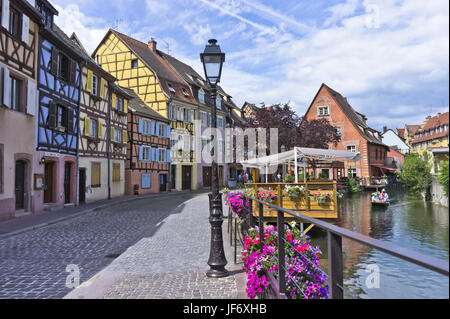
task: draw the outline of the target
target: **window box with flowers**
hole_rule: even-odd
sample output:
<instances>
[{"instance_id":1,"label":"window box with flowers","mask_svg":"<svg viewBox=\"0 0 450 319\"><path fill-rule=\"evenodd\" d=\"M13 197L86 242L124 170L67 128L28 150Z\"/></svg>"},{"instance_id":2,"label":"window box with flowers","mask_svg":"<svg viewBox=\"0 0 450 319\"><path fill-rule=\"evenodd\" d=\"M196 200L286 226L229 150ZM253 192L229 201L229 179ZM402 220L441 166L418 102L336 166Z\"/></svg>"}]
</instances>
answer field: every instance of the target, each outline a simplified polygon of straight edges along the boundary
<instances>
[{"instance_id":1,"label":"window box with flowers","mask_svg":"<svg viewBox=\"0 0 450 319\"><path fill-rule=\"evenodd\" d=\"M315 199L319 205L327 204L325 203L328 201L333 199L333 195L329 193L321 193L319 190L314 196Z\"/></svg>"},{"instance_id":2,"label":"window box with flowers","mask_svg":"<svg viewBox=\"0 0 450 319\"><path fill-rule=\"evenodd\" d=\"M301 198L305 190L305 187L302 185L293 185L295 186L286 185L284 190L286 191L288 197L289 197L293 200L297 200Z\"/></svg>"}]
</instances>

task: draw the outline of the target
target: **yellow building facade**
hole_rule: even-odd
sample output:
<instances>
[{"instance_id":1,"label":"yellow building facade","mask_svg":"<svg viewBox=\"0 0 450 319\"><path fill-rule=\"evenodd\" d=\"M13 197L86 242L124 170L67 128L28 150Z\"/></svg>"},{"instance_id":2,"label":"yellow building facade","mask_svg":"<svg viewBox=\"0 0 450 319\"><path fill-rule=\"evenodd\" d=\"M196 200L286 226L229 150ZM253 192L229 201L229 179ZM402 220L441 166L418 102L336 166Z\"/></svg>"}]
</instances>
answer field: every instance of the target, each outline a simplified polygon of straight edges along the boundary
<instances>
[{"instance_id":1,"label":"yellow building facade","mask_svg":"<svg viewBox=\"0 0 450 319\"><path fill-rule=\"evenodd\" d=\"M196 102L189 87L183 80L158 53L156 49L156 43L153 39L147 44L129 37L114 30L109 30L93 54L94 58L98 65L117 79L117 84L132 90L144 101L146 105L163 116L171 120L172 136L171 141L175 139L185 141L195 140L194 136L195 132L194 123ZM192 147L188 145L172 157L170 184L172 189L181 190L194 190L198 188L197 177L197 168ZM174 108L185 110L189 115L186 123L184 114L182 121L172 115Z\"/></svg>"}]
</instances>

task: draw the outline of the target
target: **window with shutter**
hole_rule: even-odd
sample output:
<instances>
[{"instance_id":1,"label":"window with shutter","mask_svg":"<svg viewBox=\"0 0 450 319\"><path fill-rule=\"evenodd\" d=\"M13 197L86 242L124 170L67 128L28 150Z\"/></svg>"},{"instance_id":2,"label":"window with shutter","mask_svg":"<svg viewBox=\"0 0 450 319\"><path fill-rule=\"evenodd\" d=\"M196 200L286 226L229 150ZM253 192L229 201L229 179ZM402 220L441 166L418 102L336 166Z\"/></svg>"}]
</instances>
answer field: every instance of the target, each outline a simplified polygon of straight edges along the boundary
<instances>
[{"instance_id":1,"label":"window with shutter","mask_svg":"<svg viewBox=\"0 0 450 319\"><path fill-rule=\"evenodd\" d=\"M33 82L28 80L27 83L27 105L26 110L27 114L29 114L33 116L36 114L36 84Z\"/></svg>"},{"instance_id":2,"label":"window with shutter","mask_svg":"<svg viewBox=\"0 0 450 319\"><path fill-rule=\"evenodd\" d=\"M21 32L22 16L15 8L11 7L8 9L10 10L9 19L9 27L8 31L11 32L9 33L18 39L21 39Z\"/></svg>"},{"instance_id":3,"label":"window with shutter","mask_svg":"<svg viewBox=\"0 0 450 319\"><path fill-rule=\"evenodd\" d=\"M93 75L93 74L92 70L87 70L86 88L86 91L90 93L92 92Z\"/></svg>"},{"instance_id":4,"label":"window with shutter","mask_svg":"<svg viewBox=\"0 0 450 319\"><path fill-rule=\"evenodd\" d=\"M120 182L121 178L120 174L121 164L119 163L113 163L113 168L112 181L115 182Z\"/></svg>"},{"instance_id":5,"label":"window with shutter","mask_svg":"<svg viewBox=\"0 0 450 319\"><path fill-rule=\"evenodd\" d=\"M64 54L59 51L57 55L57 76L67 82L69 82L71 78L70 76L71 64L71 60Z\"/></svg>"},{"instance_id":6,"label":"window with shutter","mask_svg":"<svg viewBox=\"0 0 450 319\"><path fill-rule=\"evenodd\" d=\"M112 93L111 103L111 107L114 109L118 108L117 107L117 97L115 93Z\"/></svg>"},{"instance_id":7,"label":"window with shutter","mask_svg":"<svg viewBox=\"0 0 450 319\"><path fill-rule=\"evenodd\" d=\"M67 131L69 134L73 134L75 132L74 127L74 113L72 109L67 109Z\"/></svg>"},{"instance_id":8,"label":"window with shutter","mask_svg":"<svg viewBox=\"0 0 450 319\"><path fill-rule=\"evenodd\" d=\"M91 186L92 188L96 188L101 187L101 183L100 174L101 164L99 163L95 163L93 162L91 166L91 171L92 169L91 176Z\"/></svg>"},{"instance_id":9,"label":"window with shutter","mask_svg":"<svg viewBox=\"0 0 450 319\"><path fill-rule=\"evenodd\" d=\"M8 67L4 67L0 69L1 73L0 75L1 80L0 82L1 86L0 97L2 97L1 101L3 105L4 105L9 108L11 107L11 98L10 93L11 87L10 89L11 83L9 79L10 79L10 73Z\"/></svg>"},{"instance_id":10,"label":"window with shutter","mask_svg":"<svg viewBox=\"0 0 450 319\"><path fill-rule=\"evenodd\" d=\"M161 162L166 162L167 158L166 153L166 149L158 149L158 161Z\"/></svg>"},{"instance_id":11,"label":"window with shutter","mask_svg":"<svg viewBox=\"0 0 450 319\"><path fill-rule=\"evenodd\" d=\"M50 102L49 105L49 109L47 117L47 126L50 128L55 128L57 123L56 119L57 109L56 103L52 102Z\"/></svg>"},{"instance_id":12,"label":"window with shutter","mask_svg":"<svg viewBox=\"0 0 450 319\"><path fill-rule=\"evenodd\" d=\"M101 121L99 119L98 124L98 128L97 137L100 139L102 139L103 135L103 126Z\"/></svg>"},{"instance_id":13,"label":"window with shutter","mask_svg":"<svg viewBox=\"0 0 450 319\"><path fill-rule=\"evenodd\" d=\"M95 75L93 75L92 78L92 87L91 94L95 96L99 96L99 78Z\"/></svg>"},{"instance_id":14,"label":"window with shutter","mask_svg":"<svg viewBox=\"0 0 450 319\"><path fill-rule=\"evenodd\" d=\"M89 136L93 138L97 138L98 134L98 122L97 120L91 119L89 125Z\"/></svg>"},{"instance_id":15,"label":"window with shutter","mask_svg":"<svg viewBox=\"0 0 450 319\"><path fill-rule=\"evenodd\" d=\"M10 89L11 91L9 92L11 104L11 109L17 111L21 111L21 107L22 99L23 97L21 93L22 87L24 85L23 81L11 75L10 76Z\"/></svg>"},{"instance_id":16,"label":"window with shutter","mask_svg":"<svg viewBox=\"0 0 450 319\"><path fill-rule=\"evenodd\" d=\"M0 15L1 21L1 26L8 30L9 26L9 19L10 13L9 9L10 5L9 4L9 0L0 0L1 8L1 17Z\"/></svg>"},{"instance_id":17,"label":"window with shutter","mask_svg":"<svg viewBox=\"0 0 450 319\"><path fill-rule=\"evenodd\" d=\"M127 130L123 130L122 133L122 142L123 144L127 144L128 142L128 137L127 132L128 134Z\"/></svg>"},{"instance_id":18,"label":"window with shutter","mask_svg":"<svg viewBox=\"0 0 450 319\"><path fill-rule=\"evenodd\" d=\"M30 20L28 16L24 15L22 15L22 29L21 40L28 45L29 37L29 30Z\"/></svg>"},{"instance_id":19,"label":"window with shutter","mask_svg":"<svg viewBox=\"0 0 450 319\"><path fill-rule=\"evenodd\" d=\"M151 187L151 174L142 174L142 183L141 188L144 189L150 189Z\"/></svg>"}]
</instances>

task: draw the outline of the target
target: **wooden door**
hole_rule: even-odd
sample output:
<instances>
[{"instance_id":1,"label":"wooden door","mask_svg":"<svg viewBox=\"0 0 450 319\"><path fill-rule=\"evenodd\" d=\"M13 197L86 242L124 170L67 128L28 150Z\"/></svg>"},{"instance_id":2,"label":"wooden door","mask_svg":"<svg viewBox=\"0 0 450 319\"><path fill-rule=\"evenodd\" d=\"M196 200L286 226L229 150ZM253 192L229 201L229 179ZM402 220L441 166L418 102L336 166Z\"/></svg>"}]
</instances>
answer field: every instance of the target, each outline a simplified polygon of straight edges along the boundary
<instances>
[{"instance_id":1,"label":"wooden door","mask_svg":"<svg viewBox=\"0 0 450 319\"><path fill-rule=\"evenodd\" d=\"M192 167L190 166L182 166L182 190L191 190L192 188L191 178L192 172Z\"/></svg>"},{"instance_id":2,"label":"wooden door","mask_svg":"<svg viewBox=\"0 0 450 319\"><path fill-rule=\"evenodd\" d=\"M203 167L203 186L206 187L211 187L212 183L212 168L210 167Z\"/></svg>"},{"instance_id":3,"label":"wooden door","mask_svg":"<svg viewBox=\"0 0 450 319\"><path fill-rule=\"evenodd\" d=\"M176 189L176 167L177 166L173 165L171 167L171 189Z\"/></svg>"},{"instance_id":4,"label":"wooden door","mask_svg":"<svg viewBox=\"0 0 450 319\"><path fill-rule=\"evenodd\" d=\"M72 164L68 162L66 164L65 162L64 177L64 186L65 204L70 203L70 199L71 183L71 172Z\"/></svg>"},{"instance_id":5,"label":"wooden door","mask_svg":"<svg viewBox=\"0 0 450 319\"><path fill-rule=\"evenodd\" d=\"M54 167L53 163L45 163L45 171L44 178L45 176L44 193L44 203L51 203L53 200L53 167Z\"/></svg>"},{"instance_id":6,"label":"wooden door","mask_svg":"<svg viewBox=\"0 0 450 319\"><path fill-rule=\"evenodd\" d=\"M218 166L218 172L219 182L219 186L223 186L224 184L224 167L222 166Z\"/></svg>"},{"instance_id":7,"label":"wooden door","mask_svg":"<svg viewBox=\"0 0 450 319\"><path fill-rule=\"evenodd\" d=\"M86 169L84 168L80 168L79 173L79 203L84 203L86 199Z\"/></svg>"},{"instance_id":8,"label":"wooden door","mask_svg":"<svg viewBox=\"0 0 450 319\"><path fill-rule=\"evenodd\" d=\"M17 161L15 167L15 190L16 206L16 210L20 210L25 208L24 201L25 203L25 169L26 163L23 161Z\"/></svg>"},{"instance_id":9,"label":"wooden door","mask_svg":"<svg viewBox=\"0 0 450 319\"><path fill-rule=\"evenodd\" d=\"M165 174L160 174L159 177L159 191L162 192L166 192L167 190L167 175Z\"/></svg>"}]
</instances>

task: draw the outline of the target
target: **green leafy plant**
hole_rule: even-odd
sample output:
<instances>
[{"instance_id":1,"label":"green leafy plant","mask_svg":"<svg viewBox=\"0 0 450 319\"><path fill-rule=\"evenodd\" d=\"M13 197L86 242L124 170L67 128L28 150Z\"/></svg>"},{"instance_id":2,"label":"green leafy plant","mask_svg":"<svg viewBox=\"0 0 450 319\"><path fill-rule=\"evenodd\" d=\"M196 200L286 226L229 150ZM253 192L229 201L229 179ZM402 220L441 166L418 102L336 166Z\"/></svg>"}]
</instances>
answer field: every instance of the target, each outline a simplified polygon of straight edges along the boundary
<instances>
[{"instance_id":1,"label":"green leafy plant","mask_svg":"<svg viewBox=\"0 0 450 319\"><path fill-rule=\"evenodd\" d=\"M449 159L447 155L447 159L446 161L442 161L441 164L437 178L439 183L443 188L446 194L446 195L448 199L449 193Z\"/></svg>"},{"instance_id":2,"label":"green leafy plant","mask_svg":"<svg viewBox=\"0 0 450 319\"><path fill-rule=\"evenodd\" d=\"M287 185L286 187L285 185L285 190L290 197L296 197L294 198L300 197L302 193L305 189L305 188L306 187L297 185L291 186Z\"/></svg>"},{"instance_id":3,"label":"green leafy plant","mask_svg":"<svg viewBox=\"0 0 450 319\"><path fill-rule=\"evenodd\" d=\"M349 191L353 193L361 191L360 190L360 188L358 182L355 178L350 178L349 181Z\"/></svg>"},{"instance_id":4,"label":"green leafy plant","mask_svg":"<svg viewBox=\"0 0 450 319\"><path fill-rule=\"evenodd\" d=\"M286 175L284 181L287 182L294 182L295 180L295 176L293 175Z\"/></svg>"},{"instance_id":5,"label":"green leafy plant","mask_svg":"<svg viewBox=\"0 0 450 319\"><path fill-rule=\"evenodd\" d=\"M406 185L409 191L413 194L417 195L424 192L428 191L429 187L431 186L432 180L431 168L429 162L429 157L428 153L424 153L422 157L416 153L410 153L405 157L405 161L400 176L401 181Z\"/></svg>"}]
</instances>

